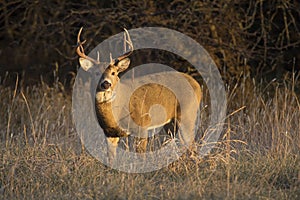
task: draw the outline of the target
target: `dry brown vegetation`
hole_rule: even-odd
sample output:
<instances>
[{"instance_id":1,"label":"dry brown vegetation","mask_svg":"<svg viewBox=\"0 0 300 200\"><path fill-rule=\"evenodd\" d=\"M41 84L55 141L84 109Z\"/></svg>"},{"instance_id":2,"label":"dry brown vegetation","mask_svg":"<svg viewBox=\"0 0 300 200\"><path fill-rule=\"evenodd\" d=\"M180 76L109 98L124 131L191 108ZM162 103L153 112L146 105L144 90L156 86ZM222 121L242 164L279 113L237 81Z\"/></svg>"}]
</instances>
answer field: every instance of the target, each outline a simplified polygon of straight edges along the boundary
<instances>
[{"instance_id":1,"label":"dry brown vegetation","mask_svg":"<svg viewBox=\"0 0 300 200\"><path fill-rule=\"evenodd\" d=\"M0 2L0 120L0 199L191 199L300 199L300 101L299 92L300 76L293 72L283 73L283 69L299 69L299 30L300 14L298 1L287 0L213 1L170 0L166 1L131 1L127 0L103 1L90 0L85 2L69 1L28 1L15 0ZM66 84L72 85L70 71L76 71L78 57L75 54L76 34L82 25L85 29L84 38L88 39L87 52L104 39L121 31L124 26L128 29L145 26L163 26L183 32L202 44L215 60L226 83L228 103L228 110L222 136L213 151L205 158L192 160L184 154L179 160L164 168L150 173L138 174L130 174L110 169L94 158L84 149L76 132L71 113L72 98ZM26 75L37 71L38 78ZM200 128L201 132L206 132L204 112L204 125ZM25 84L34 78L35 84ZM261 76L268 81L261 81ZM138 52L133 56L138 57Z\"/></svg>"},{"instance_id":2,"label":"dry brown vegetation","mask_svg":"<svg viewBox=\"0 0 300 200\"><path fill-rule=\"evenodd\" d=\"M158 171L142 174L129 174L110 169L88 154L81 145L71 120L71 98L59 87L49 87L44 84L32 87L11 89L0 86L1 94L1 119L0 126L1 134L0 199L70 199L200 199L293 199L298 199L300 195L299 191L300 185L300 100L294 90L294 84L288 80L297 81L296 77L289 77L283 87L274 81L264 87L251 83L253 87L247 89L242 80L228 90L229 114L224 127L224 134L211 154L202 159L192 160L188 157L184 156L174 163Z\"/></svg>"}]
</instances>

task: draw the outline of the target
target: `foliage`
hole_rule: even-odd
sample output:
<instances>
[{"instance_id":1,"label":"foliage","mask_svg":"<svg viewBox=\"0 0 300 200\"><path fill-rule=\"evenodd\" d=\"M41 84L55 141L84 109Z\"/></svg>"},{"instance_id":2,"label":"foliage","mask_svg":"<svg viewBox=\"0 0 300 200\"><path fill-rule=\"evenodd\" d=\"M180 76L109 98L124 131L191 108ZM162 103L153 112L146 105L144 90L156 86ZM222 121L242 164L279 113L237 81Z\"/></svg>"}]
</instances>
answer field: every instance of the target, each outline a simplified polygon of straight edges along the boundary
<instances>
[{"instance_id":1,"label":"foliage","mask_svg":"<svg viewBox=\"0 0 300 200\"><path fill-rule=\"evenodd\" d=\"M113 0L97 1L93 0L83 1L34 1L30 0L24 1L17 0L13 1L2 1L0 9L0 36L1 56L0 63L2 74L6 71L11 71L50 74L58 64L60 75L68 76L68 71L74 71L77 64L77 57L74 50L76 43L76 34L82 25L85 29L84 38L89 39L87 44L90 51L97 44L106 38L121 31L124 26L128 29L147 26L162 26L177 30L190 36L204 46L209 52L221 70L224 77L238 77L240 73L245 71L250 72L254 75L264 74L265 77L270 71L273 77L281 74L282 69L299 69L299 25L300 20L299 5L297 1L290 0L266 1L256 0L230 1L232 0L219 1L211 0L207 1L177 0L141 1Z\"/></svg>"}]
</instances>

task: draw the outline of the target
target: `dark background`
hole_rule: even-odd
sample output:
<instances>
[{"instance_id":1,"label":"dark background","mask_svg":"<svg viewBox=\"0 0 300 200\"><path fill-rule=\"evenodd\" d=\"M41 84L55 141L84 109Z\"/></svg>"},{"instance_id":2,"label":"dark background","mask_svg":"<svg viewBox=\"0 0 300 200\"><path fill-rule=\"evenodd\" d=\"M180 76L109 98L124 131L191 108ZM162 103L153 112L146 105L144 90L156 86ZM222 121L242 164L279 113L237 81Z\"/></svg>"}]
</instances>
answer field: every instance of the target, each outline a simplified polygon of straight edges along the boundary
<instances>
[{"instance_id":1,"label":"dark background","mask_svg":"<svg viewBox=\"0 0 300 200\"><path fill-rule=\"evenodd\" d=\"M111 1L105 0L72 1L60 0L55 1L31 0L18 0L10 1L6 0L0 3L0 71L1 83L8 85L13 84L17 75L21 83L26 85L36 83L41 80L50 83L58 79L65 85L72 86L72 80L78 68L78 57L75 52L76 42L76 36L81 26L85 27L81 38L88 39L85 47L87 53L99 43L110 36L122 32L124 27L128 29L149 26L158 26L165 27L179 31L193 38L206 48L217 64L225 81L240 77L241 73L246 74L253 78L270 80L274 78L280 79L287 73L299 70L300 48L300 2L291 0L240 0L226 0L222 1L210 0L195 1L189 0L115 0Z\"/></svg>"}]
</instances>

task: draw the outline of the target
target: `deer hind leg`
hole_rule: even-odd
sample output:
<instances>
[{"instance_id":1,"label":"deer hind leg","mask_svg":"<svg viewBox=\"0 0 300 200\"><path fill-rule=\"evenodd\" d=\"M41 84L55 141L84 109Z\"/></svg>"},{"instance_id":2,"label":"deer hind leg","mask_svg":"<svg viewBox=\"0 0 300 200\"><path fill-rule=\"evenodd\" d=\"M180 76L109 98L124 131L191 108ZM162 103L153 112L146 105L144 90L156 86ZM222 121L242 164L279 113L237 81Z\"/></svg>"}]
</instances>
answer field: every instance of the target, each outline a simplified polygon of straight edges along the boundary
<instances>
[{"instance_id":1,"label":"deer hind leg","mask_svg":"<svg viewBox=\"0 0 300 200\"><path fill-rule=\"evenodd\" d=\"M113 162L113 161L116 156L116 150L118 145L119 139L119 137L107 137L107 149L108 147L107 151L109 162Z\"/></svg>"},{"instance_id":2,"label":"deer hind leg","mask_svg":"<svg viewBox=\"0 0 300 200\"><path fill-rule=\"evenodd\" d=\"M187 151L187 153L188 157L193 159L197 157L197 153L198 147L196 138L200 121L199 114L199 108L198 110L195 114L190 116L189 120L185 121L185 122L187 125L184 130L181 130L180 125L179 126L179 132L178 136L180 141L183 146ZM184 131L186 132L181 132Z\"/></svg>"}]
</instances>

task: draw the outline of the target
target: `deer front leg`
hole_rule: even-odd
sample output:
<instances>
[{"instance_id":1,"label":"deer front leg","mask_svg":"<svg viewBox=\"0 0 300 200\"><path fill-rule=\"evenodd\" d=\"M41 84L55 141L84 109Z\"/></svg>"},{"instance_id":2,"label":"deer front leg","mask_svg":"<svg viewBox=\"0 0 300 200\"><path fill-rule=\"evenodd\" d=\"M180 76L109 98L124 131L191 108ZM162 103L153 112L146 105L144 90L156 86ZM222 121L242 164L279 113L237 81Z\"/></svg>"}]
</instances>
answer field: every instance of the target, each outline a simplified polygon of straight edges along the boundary
<instances>
[{"instance_id":1,"label":"deer front leg","mask_svg":"<svg viewBox=\"0 0 300 200\"><path fill-rule=\"evenodd\" d=\"M136 152L139 153L145 153L146 151L148 140L148 131L146 130L142 130L141 133L140 133L138 138L136 138L136 142L135 144L136 148Z\"/></svg>"},{"instance_id":2,"label":"deer front leg","mask_svg":"<svg viewBox=\"0 0 300 200\"><path fill-rule=\"evenodd\" d=\"M108 158L110 163L113 162L113 161L116 156L116 150L118 145L119 139L119 137L107 137L107 144L108 150L107 148Z\"/></svg>"}]
</instances>

